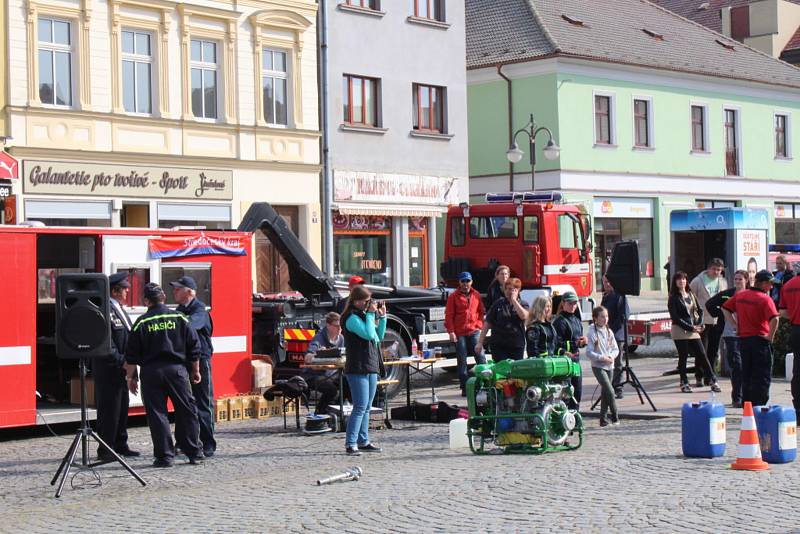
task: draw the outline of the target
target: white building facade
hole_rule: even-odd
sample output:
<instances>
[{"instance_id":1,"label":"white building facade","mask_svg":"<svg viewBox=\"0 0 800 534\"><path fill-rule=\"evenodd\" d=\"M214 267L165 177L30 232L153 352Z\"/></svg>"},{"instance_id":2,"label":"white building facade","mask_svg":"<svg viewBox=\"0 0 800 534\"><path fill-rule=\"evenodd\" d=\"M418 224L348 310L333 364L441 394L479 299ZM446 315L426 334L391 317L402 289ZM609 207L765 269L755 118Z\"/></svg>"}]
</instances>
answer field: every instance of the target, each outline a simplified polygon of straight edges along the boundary
<instances>
[{"instance_id":1,"label":"white building facade","mask_svg":"<svg viewBox=\"0 0 800 534\"><path fill-rule=\"evenodd\" d=\"M314 258L321 258L316 14L318 5L312 0L258 0L175 2L164 0L9 0L6 37L9 56L8 100L5 110L12 154L21 162L19 183L14 184L14 221L39 220L49 225L169 228L177 225L234 229L251 202L268 201L280 210ZM256 253L257 289L264 291L286 287L276 252L259 238Z\"/></svg>"},{"instance_id":2,"label":"white building facade","mask_svg":"<svg viewBox=\"0 0 800 534\"><path fill-rule=\"evenodd\" d=\"M468 189L464 0L336 0L327 2L328 35L327 116L332 191L333 273L341 281L358 274L372 284L429 287L437 283L443 216L448 206L467 199Z\"/></svg>"}]
</instances>

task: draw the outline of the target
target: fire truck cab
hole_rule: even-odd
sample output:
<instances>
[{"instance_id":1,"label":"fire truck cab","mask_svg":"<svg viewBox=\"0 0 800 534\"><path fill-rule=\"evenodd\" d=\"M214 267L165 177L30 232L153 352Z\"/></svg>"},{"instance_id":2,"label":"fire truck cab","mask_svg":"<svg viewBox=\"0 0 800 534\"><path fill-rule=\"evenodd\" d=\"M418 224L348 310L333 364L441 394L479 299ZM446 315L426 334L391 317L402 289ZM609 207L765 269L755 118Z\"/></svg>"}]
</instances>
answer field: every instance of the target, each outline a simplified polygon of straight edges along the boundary
<instances>
[{"instance_id":1,"label":"fire truck cab","mask_svg":"<svg viewBox=\"0 0 800 534\"><path fill-rule=\"evenodd\" d=\"M76 402L78 361L57 358L56 350L56 277L65 273L106 273L127 272L132 286L126 308L133 321L146 311L142 298L142 287L150 281L164 285L169 307L176 304L167 284L186 274L194 277L198 284L197 298L208 305L214 324L213 378L216 397L247 392L252 385L251 350L251 234L220 231L44 227L21 226L0 226L0 354L0 428L80 420L80 412ZM131 414L143 414L141 399L137 394L131 397Z\"/></svg>"},{"instance_id":2,"label":"fire truck cab","mask_svg":"<svg viewBox=\"0 0 800 534\"><path fill-rule=\"evenodd\" d=\"M456 287L458 272L471 271L475 288L485 293L498 265L509 265L512 277L521 278L524 293L531 294L530 290L555 294L573 291L581 298L581 308L584 313L590 310L593 287L590 220L582 206L562 203L562 196L557 193L540 194L527 192L486 194L486 204L470 205L466 203L448 208L445 239L445 260L440 267L447 286Z\"/></svg>"}]
</instances>

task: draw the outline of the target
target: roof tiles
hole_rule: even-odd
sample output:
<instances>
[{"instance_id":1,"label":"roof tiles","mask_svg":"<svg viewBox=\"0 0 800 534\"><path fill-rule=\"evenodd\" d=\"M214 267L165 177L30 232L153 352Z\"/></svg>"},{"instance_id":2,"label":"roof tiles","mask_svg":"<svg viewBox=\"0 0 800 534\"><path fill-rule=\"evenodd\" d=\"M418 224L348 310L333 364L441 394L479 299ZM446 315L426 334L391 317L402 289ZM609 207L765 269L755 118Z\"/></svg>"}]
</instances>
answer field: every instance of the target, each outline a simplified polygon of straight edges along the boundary
<instances>
[{"instance_id":1,"label":"roof tiles","mask_svg":"<svg viewBox=\"0 0 800 534\"><path fill-rule=\"evenodd\" d=\"M534 60L549 56L572 57L768 83L800 88L800 69L743 45L645 0L503 0L466 0L467 34L467 66L473 69L504 63ZM561 16L582 21L583 26L571 23ZM645 30L663 36L663 40L652 38ZM733 51L720 45L717 41L733 46Z\"/></svg>"}]
</instances>

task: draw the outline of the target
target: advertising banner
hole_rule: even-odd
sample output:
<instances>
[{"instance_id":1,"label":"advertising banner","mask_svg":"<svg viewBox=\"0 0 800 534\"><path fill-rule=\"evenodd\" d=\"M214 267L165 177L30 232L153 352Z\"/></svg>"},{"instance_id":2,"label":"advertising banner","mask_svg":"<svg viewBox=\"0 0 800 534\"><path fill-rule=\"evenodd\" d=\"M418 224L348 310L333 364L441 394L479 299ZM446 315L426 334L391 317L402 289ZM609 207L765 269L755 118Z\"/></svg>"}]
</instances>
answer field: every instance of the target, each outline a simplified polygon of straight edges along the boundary
<instances>
[{"instance_id":1,"label":"advertising banner","mask_svg":"<svg viewBox=\"0 0 800 534\"><path fill-rule=\"evenodd\" d=\"M235 237L212 237L202 233L198 236L175 237L171 236L153 239L149 239L149 252L153 259L184 257L198 255L223 255L242 256L248 254L239 238Z\"/></svg>"},{"instance_id":2,"label":"advertising banner","mask_svg":"<svg viewBox=\"0 0 800 534\"><path fill-rule=\"evenodd\" d=\"M768 268L767 259L767 231L763 230L741 229L736 231L736 243L735 270L746 270L750 272L758 272L759 270Z\"/></svg>"}]
</instances>

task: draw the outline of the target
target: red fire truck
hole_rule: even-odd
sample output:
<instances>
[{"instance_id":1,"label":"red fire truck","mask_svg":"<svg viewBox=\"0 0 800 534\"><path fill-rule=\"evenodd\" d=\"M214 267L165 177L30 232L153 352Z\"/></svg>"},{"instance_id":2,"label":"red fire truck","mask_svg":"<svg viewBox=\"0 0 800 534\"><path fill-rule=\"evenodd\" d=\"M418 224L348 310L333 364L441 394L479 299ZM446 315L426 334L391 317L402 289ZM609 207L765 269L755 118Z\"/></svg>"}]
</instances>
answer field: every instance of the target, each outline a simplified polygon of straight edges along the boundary
<instances>
[{"instance_id":1,"label":"red fire truck","mask_svg":"<svg viewBox=\"0 0 800 534\"><path fill-rule=\"evenodd\" d=\"M492 193L486 195L486 204L472 205L465 203L449 208L447 216L445 246L445 260L442 265L442 273L448 286L456 287L458 272L471 271L476 289L485 292L493 277L495 268L500 264L509 265L513 276L522 279L523 295L529 300L536 292L559 293L572 290L581 298L581 311L590 314L593 285L590 220L582 206L563 203L559 193L538 194L528 192Z\"/></svg>"},{"instance_id":2,"label":"red fire truck","mask_svg":"<svg viewBox=\"0 0 800 534\"><path fill-rule=\"evenodd\" d=\"M141 297L143 285L151 281L165 285L183 275L190 275L198 281L198 298L209 306L214 322L214 358L213 375L215 394L221 396L249 391L252 383L251 352L251 233L234 232L174 230L0 226L0 292L3 301L0 310L0 428L77 420L81 417L75 400L77 361L58 359L55 352L55 280L62 273L103 273L128 272L132 287L127 308L134 320L145 311ZM131 396L131 414L143 413L141 398ZM169 304L173 304L171 291L166 291Z\"/></svg>"}]
</instances>

